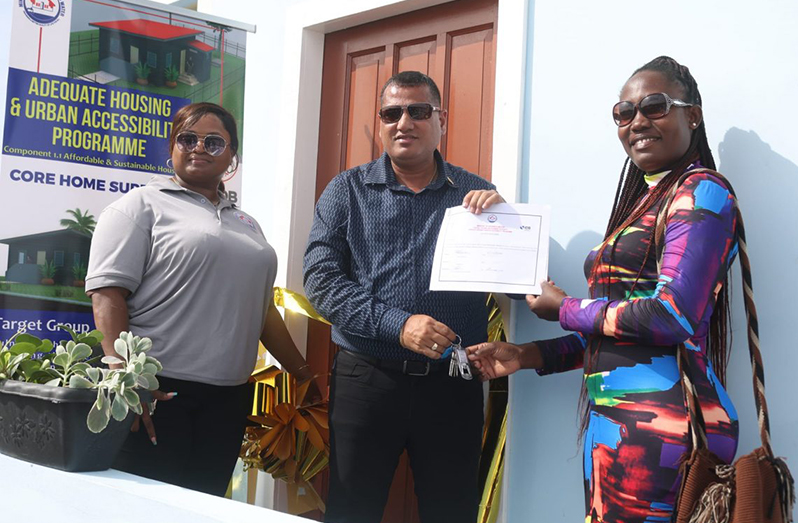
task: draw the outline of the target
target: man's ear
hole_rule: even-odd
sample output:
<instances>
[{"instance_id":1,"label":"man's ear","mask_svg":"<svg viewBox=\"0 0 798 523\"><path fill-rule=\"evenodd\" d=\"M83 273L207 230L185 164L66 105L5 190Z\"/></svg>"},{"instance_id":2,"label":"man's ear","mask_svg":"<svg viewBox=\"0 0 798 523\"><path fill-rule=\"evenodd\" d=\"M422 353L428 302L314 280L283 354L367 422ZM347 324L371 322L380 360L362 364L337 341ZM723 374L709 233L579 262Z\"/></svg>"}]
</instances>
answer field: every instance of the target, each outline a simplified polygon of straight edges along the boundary
<instances>
[{"instance_id":1,"label":"man's ear","mask_svg":"<svg viewBox=\"0 0 798 523\"><path fill-rule=\"evenodd\" d=\"M445 109L441 109L439 113L439 119L441 127L441 134L444 135L446 134L447 128L448 113Z\"/></svg>"}]
</instances>

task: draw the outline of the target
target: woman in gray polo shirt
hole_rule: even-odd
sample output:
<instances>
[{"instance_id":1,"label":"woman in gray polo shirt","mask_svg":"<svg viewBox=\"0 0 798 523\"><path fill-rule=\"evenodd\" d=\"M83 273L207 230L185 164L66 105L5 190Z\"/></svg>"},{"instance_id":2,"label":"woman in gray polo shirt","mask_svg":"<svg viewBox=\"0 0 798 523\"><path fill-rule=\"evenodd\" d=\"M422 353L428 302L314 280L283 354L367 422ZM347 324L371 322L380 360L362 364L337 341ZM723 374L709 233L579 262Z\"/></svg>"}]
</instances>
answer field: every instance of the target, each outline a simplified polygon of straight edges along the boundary
<instances>
[{"instance_id":1,"label":"woman in gray polo shirt","mask_svg":"<svg viewBox=\"0 0 798 523\"><path fill-rule=\"evenodd\" d=\"M122 330L153 339L152 355L163 363L157 409L150 417L146 408L142 420L146 430L139 431L137 421L114 467L118 469L216 495L224 495L241 444L252 392L247 382L256 362L259 338L288 371L301 380L311 379L310 370L295 346L271 298L277 263L276 255L255 220L235 207L219 189L224 175L237 167L238 136L234 117L222 107L206 102L187 106L176 113L169 142L174 177L156 176L145 186L132 191L102 211L92 242L86 288L91 297L96 325L105 334L104 353L114 354L113 341Z\"/></svg>"}]
</instances>

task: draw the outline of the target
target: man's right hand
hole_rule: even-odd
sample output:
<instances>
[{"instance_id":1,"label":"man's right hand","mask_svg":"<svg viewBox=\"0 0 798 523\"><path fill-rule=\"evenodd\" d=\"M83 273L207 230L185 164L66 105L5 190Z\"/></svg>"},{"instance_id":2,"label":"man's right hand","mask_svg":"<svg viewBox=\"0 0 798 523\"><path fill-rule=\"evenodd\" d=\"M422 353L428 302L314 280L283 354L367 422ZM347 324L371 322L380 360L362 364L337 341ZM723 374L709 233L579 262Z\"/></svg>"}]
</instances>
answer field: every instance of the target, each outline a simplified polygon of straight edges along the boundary
<instances>
[{"instance_id":1,"label":"man's right hand","mask_svg":"<svg viewBox=\"0 0 798 523\"><path fill-rule=\"evenodd\" d=\"M400 336L400 344L405 348L426 356L432 359L439 359L444 351L456 340L457 336L449 327L429 316L419 314L410 316L403 326Z\"/></svg>"}]
</instances>

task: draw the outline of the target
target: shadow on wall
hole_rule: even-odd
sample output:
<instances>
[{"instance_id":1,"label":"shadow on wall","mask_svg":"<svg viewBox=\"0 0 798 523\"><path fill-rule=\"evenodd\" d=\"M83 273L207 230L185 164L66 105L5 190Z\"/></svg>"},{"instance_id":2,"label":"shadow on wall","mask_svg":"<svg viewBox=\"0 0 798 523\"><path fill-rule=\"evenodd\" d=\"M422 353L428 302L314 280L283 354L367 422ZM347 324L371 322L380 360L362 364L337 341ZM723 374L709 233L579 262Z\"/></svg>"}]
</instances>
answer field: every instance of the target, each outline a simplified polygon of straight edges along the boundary
<instances>
[{"instance_id":1,"label":"shadow on wall","mask_svg":"<svg viewBox=\"0 0 798 523\"><path fill-rule=\"evenodd\" d=\"M766 381L775 452L788 457L794 473L798 470L798 413L793 406L795 395L795 370L798 366L798 355L794 348L796 314L794 304L798 291L798 207L795 200L798 195L798 166L776 152L754 132L731 127L726 133L719 147L719 169L734 185L745 223L760 327L761 346L766 372ZM748 358L745 321L739 266L735 266L732 277L734 342L728 377L729 390L741 419L739 456L759 445Z\"/></svg>"},{"instance_id":2,"label":"shadow on wall","mask_svg":"<svg viewBox=\"0 0 798 523\"><path fill-rule=\"evenodd\" d=\"M508 485L523 485L524 494L516 490L512 503L507 506L507 522L524 521L579 521L584 519L583 471L581 446L577 442L578 422L577 406L582 376L581 369L565 373L540 377L533 371L523 371L511 377L512 403L512 416L510 432L512 454L508 460ZM572 238L565 249L552 238L550 248L549 276L571 296L587 297L587 289L583 267L585 258L590 250L601 242L603 237L595 231L583 231ZM566 335L556 322L540 321L529 312L525 302L515 304L518 314L517 343ZM603 230L606 224L594 224L596 229Z\"/></svg>"}]
</instances>

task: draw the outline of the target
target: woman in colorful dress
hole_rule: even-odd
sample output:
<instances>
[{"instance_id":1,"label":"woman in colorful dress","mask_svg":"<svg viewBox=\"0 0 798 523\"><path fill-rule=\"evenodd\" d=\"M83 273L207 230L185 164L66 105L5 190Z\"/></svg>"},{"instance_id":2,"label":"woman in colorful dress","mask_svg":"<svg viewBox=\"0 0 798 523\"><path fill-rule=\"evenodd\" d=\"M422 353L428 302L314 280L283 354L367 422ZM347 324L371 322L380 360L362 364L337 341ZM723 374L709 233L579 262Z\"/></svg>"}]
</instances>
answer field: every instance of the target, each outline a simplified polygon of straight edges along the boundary
<instances>
[{"instance_id":1,"label":"woman in colorful dress","mask_svg":"<svg viewBox=\"0 0 798 523\"><path fill-rule=\"evenodd\" d=\"M692 448L677 359L677 345L684 343L706 423L710 450L729 463L737 450L738 417L725 389L728 308L727 273L737 252L735 201L725 182L699 169L716 167L709 149L697 85L688 68L667 57L659 57L637 70L625 84L613 112L619 138L627 154L604 241L589 254L584 267L591 299L572 298L554 284L544 283L542 295L526 297L531 310L541 318L557 322L572 335L524 344L486 343L468 348L470 360L485 379L506 375L523 368L534 368L541 375L581 368L585 369L581 398L586 522L638 523L670 520L679 480L680 459ZM655 232L656 217L673 186L680 183L665 216L666 229L661 246Z\"/></svg>"}]
</instances>

